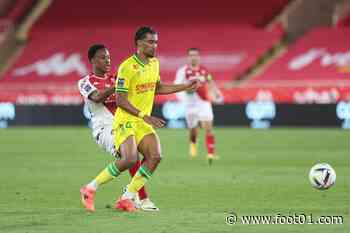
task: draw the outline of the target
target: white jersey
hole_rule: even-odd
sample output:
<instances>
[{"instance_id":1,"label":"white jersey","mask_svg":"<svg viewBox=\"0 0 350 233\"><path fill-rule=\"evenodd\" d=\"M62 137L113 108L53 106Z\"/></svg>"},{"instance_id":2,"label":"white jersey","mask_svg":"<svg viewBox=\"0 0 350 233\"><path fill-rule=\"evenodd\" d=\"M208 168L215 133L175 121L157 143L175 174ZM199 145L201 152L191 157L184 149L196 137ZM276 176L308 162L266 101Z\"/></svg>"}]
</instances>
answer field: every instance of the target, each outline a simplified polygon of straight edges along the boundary
<instances>
[{"instance_id":1,"label":"white jersey","mask_svg":"<svg viewBox=\"0 0 350 233\"><path fill-rule=\"evenodd\" d=\"M78 86L80 93L83 97L86 104L91 114L92 132L94 139L102 131L106 128L111 129L112 124L116 107L116 98L115 94L114 94L107 98L107 100L102 103L96 103L89 99L89 95L93 92L97 90L103 90L109 87L114 86L114 78L110 76L106 76L104 79L95 75L88 75L78 81Z\"/></svg>"},{"instance_id":2,"label":"white jersey","mask_svg":"<svg viewBox=\"0 0 350 233\"><path fill-rule=\"evenodd\" d=\"M190 66L186 65L177 70L176 77L174 83L177 84L183 84L187 83L191 80L197 79L201 82L201 86L195 91L188 93L190 92L180 92L176 93L177 98L181 101L185 103L187 105L195 105L199 103L207 102L211 102L209 101L208 88L207 84L208 82L208 78L211 77L208 73L206 69L200 66L198 70L193 70Z\"/></svg>"},{"instance_id":3,"label":"white jersey","mask_svg":"<svg viewBox=\"0 0 350 233\"><path fill-rule=\"evenodd\" d=\"M184 92L177 93L177 98L185 104L185 116L188 128L196 128L200 122L207 121L213 121L214 116L211 104L209 100L208 86L208 82L211 78L207 71L204 67L200 67L196 70L190 69L192 68L186 65L177 70L175 84L182 84L186 83L191 80L197 79L201 82L201 86L195 91L190 93Z\"/></svg>"}]
</instances>

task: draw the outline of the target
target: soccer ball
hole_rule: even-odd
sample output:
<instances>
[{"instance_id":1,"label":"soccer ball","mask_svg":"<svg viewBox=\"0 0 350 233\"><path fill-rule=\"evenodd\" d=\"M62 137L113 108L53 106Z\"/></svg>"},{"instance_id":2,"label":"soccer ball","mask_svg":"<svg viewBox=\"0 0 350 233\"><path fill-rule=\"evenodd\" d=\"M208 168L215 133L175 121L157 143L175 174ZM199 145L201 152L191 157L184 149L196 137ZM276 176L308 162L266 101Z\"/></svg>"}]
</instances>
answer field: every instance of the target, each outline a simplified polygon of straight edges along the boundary
<instances>
[{"instance_id":1,"label":"soccer ball","mask_svg":"<svg viewBox=\"0 0 350 233\"><path fill-rule=\"evenodd\" d=\"M324 190L328 189L335 183L336 179L336 175L335 171L329 164L325 163L321 163L314 165L311 169L309 173L309 178L311 185L315 188L320 190Z\"/></svg>"}]
</instances>

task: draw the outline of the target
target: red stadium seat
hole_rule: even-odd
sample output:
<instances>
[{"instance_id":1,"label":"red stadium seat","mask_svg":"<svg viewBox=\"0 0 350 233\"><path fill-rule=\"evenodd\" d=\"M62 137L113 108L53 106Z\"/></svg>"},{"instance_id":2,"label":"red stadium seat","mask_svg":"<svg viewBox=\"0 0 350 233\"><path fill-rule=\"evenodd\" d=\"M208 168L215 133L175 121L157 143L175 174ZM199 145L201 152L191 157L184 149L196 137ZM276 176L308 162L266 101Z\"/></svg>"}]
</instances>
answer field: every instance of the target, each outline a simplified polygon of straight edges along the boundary
<instances>
[{"instance_id":1,"label":"red stadium seat","mask_svg":"<svg viewBox=\"0 0 350 233\"><path fill-rule=\"evenodd\" d=\"M306 102L309 100L332 102L350 99L350 46L348 42L350 35L350 29L318 28L305 35L293 45L292 45L284 55L278 59L259 76L249 81L245 86L259 89L270 90L275 99L279 102Z\"/></svg>"},{"instance_id":2,"label":"red stadium seat","mask_svg":"<svg viewBox=\"0 0 350 233\"><path fill-rule=\"evenodd\" d=\"M350 14L346 15L340 19L336 22L335 27L340 28L342 27L346 27L350 26Z\"/></svg>"},{"instance_id":3,"label":"red stadium seat","mask_svg":"<svg viewBox=\"0 0 350 233\"><path fill-rule=\"evenodd\" d=\"M6 18L14 23L18 23L26 14L31 7L32 7L35 2L35 0L16 0L16 2L9 10L5 16Z\"/></svg>"},{"instance_id":4,"label":"red stadium seat","mask_svg":"<svg viewBox=\"0 0 350 233\"><path fill-rule=\"evenodd\" d=\"M116 27L119 25L134 25L147 24L154 25L163 24L170 25L213 24L231 24L258 26L265 26L273 17L277 15L290 0L266 0L262 1L250 0L230 0L210 1L194 0L190 1L184 0L170 1L154 0L151 2L141 0L136 3L132 1L126 1L104 0L102 5L96 10L96 2L92 1L78 0L60 0L54 2L39 24L48 26L57 25L62 25L74 27L78 25L113 25ZM78 15L80 20L76 20Z\"/></svg>"},{"instance_id":5,"label":"red stadium seat","mask_svg":"<svg viewBox=\"0 0 350 233\"><path fill-rule=\"evenodd\" d=\"M138 5L127 1L104 1L104 10L97 10L94 2L78 0L74 1L62 0L54 2L31 31L30 40L17 61L5 74L0 85L9 93L8 87L16 86L22 89L11 88L19 93L32 93L52 96L57 94L76 93L76 81L88 72L89 68L86 52L90 45L97 42L106 44L110 49L113 63L115 67L125 58L133 52L133 34L136 28L141 25L152 25L159 33L159 56L161 63L161 74L163 81L172 82L177 68L185 63L186 49L190 47L199 47L202 51L202 60L218 82L227 82L238 76L255 63L259 57L280 40L281 34L277 31L268 32L253 26L266 24L288 1L284 0L268 0L269 4L255 1L223 1L219 4L211 1L187 1L181 0L171 3L160 1L153 1L152 6L144 10L148 3L141 0ZM79 14L79 20L75 19Z\"/></svg>"}]
</instances>

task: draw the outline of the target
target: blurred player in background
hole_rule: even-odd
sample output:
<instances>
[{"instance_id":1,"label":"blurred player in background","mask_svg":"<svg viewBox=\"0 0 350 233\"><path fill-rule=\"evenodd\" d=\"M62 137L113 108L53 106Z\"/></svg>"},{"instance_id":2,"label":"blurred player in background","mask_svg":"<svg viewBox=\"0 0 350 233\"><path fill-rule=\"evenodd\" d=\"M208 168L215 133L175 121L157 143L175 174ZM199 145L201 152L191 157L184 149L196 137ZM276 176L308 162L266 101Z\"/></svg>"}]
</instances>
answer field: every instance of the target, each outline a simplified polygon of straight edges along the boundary
<instances>
[{"instance_id":1,"label":"blurred player in background","mask_svg":"<svg viewBox=\"0 0 350 233\"><path fill-rule=\"evenodd\" d=\"M113 156L119 158L114 146L114 141L115 141L112 129L113 118L116 110L115 77L110 74L111 62L109 51L104 45L96 44L90 47L88 51L88 58L92 65L93 69L92 74L86 76L78 81L78 87L81 94L91 113L92 131L93 137L98 145ZM100 177L97 177L81 189L82 202L87 210L91 211L95 211L94 202L94 196L97 189L102 182L100 181ZM159 210L148 198L145 188L141 188L138 193L139 199L140 201L137 200L137 206L144 210ZM142 163L138 160L135 165L131 168L129 170L131 176L135 175Z\"/></svg>"},{"instance_id":2,"label":"blurred player in background","mask_svg":"<svg viewBox=\"0 0 350 233\"><path fill-rule=\"evenodd\" d=\"M188 64L178 69L175 80L175 84L187 83L192 80L200 80L200 86L196 91L177 93L177 98L185 104L186 112L186 121L189 129L190 151L190 156L193 157L197 156L197 140L200 126L205 129L206 136L207 158L210 165L213 159L217 158L215 155L215 138L213 132L213 117L212 102L217 103L223 103L223 96L215 84L212 77L206 68L200 64L200 50L197 48L191 48L187 50L188 59Z\"/></svg>"}]
</instances>

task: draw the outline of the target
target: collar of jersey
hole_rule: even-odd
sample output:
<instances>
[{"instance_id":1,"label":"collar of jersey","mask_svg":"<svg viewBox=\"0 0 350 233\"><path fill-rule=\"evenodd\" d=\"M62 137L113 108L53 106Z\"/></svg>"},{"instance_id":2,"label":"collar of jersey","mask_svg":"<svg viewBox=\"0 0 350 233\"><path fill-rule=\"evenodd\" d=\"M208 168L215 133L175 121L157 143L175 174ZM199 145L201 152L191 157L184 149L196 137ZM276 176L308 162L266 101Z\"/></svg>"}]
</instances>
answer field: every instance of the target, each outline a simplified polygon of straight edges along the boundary
<instances>
[{"instance_id":1,"label":"collar of jersey","mask_svg":"<svg viewBox=\"0 0 350 233\"><path fill-rule=\"evenodd\" d=\"M108 77L107 76L105 73L104 77L99 76L93 73L91 73L90 76L94 76L92 77L99 79L104 80Z\"/></svg>"},{"instance_id":2,"label":"collar of jersey","mask_svg":"<svg viewBox=\"0 0 350 233\"><path fill-rule=\"evenodd\" d=\"M133 58L137 63L143 67L146 65L138 58L136 54L135 55L134 53Z\"/></svg>"}]
</instances>

